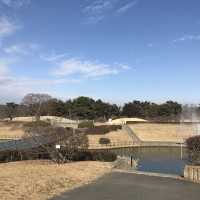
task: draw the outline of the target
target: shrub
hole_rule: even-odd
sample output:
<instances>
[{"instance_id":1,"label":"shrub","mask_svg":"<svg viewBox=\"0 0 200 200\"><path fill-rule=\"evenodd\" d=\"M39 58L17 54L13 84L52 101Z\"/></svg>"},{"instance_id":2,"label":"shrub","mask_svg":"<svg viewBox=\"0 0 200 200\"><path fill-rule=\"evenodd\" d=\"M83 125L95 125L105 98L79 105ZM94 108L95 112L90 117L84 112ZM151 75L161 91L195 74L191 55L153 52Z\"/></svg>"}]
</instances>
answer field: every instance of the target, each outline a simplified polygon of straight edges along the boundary
<instances>
[{"instance_id":1,"label":"shrub","mask_svg":"<svg viewBox=\"0 0 200 200\"><path fill-rule=\"evenodd\" d=\"M100 138L99 140L99 144L103 144L101 145L106 144L104 145L109 144L110 144L110 139L108 138Z\"/></svg>"},{"instance_id":2,"label":"shrub","mask_svg":"<svg viewBox=\"0 0 200 200\"><path fill-rule=\"evenodd\" d=\"M93 121L82 121L84 122L80 122L78 125L78 128L93 128L94 126L94 125Z\"/></svg>"},{"instance_id":3,"label":"shrub","mask_svg":"<svg viewBox=\"0 0 200 200\"><path fill-rule=\"evenodd\" d=\"M30 127L28 128L35 127L48 127L52 125L48 122L44 121L34 121L32 122L28 122L24 124L24 127Z\"/></svg>"},{"instance_id":4,"label":"shrub","mask_svg":"<svg viewBox=\"0 0 200 200\"><path fill-rule=\"evenodd\" d=\"M93 160L96 161L111 162L115 161L117 159L117 155L115 153L109 152L95 152L97 153L93 153Z\"/></svg>"},{"instance_id":5,"label":"shrub","mask_svg":"<svg viewBox=\"0 0 200 200\"><path fill-rule=\"evenodd\" d=\"M200 136L196 136L192 137L188 139L187 138L186 144L187 142L187 148L189 152L189 156L190 162L191 162L196 165L200 165Z\"/></svg>"},{"instance_id":6,"label":"shrub","mask_svg":"<svg viewBox=\"0 0 200 200\"><path fill-rule=\"evenodd\" d=\"M112 131L118 131L116 130L123 128L119 125L100 125L102 126L97 126L93 128L90 128L86 130L86 134L97 135L103 135L108 133Z\"/></svg>"},{"instance_id":7,"label":"shrub","mask_svg":"<svg viewBox=\"0 0 200 200\"><path fill-rule=\"evenodd\" d=\"M112 162L116 160L117 159L117 155L111 152L77 152L77 153L73 158L74 161L97 161L108 162Z\"/></svg>"}]
</instances>

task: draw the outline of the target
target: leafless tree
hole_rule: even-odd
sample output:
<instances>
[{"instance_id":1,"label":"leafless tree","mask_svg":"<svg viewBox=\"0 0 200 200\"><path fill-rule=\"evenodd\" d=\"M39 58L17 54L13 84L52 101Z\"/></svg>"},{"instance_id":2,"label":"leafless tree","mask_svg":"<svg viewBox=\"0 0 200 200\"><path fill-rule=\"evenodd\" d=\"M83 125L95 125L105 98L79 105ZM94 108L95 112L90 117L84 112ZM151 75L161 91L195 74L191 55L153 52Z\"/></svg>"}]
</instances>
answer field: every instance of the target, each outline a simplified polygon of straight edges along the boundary
<instances>
[{"instance_id":1,"label":"leafless tree","mask_svg":"<svg viewBox=\"0 0 200 200\"><path fill-rule=\"evenodd\" d=\"M36 121L39 121L40 120L41 112L42 105L46 102L52 99L52 97L50 95L46 94L41 94L37 93L39 94L29 93L31 94L28 94L24 97L22 101L22 105L28 106L31 110L32 114L35 115Z\"/></svg>"},{"instance_id":2,"label":"leafless tree","mask_svg":"<svg viewBox=\"0 0 200 200\"><path fill-rule=\"evenodd\" d=\"M72 128L67 129L60 127L51 127L53 126L46 127L34 126L36 127L32 127L26 128L25 133L26 131L26 136L33 139L35 143L43 149L43 151L47 152L51 159L56 162L61 163L69 162L73 160L74 156L79 153L80 150L88 147L88 141L87 137L84 133L70 129ZM61 148L59 149L56 148L56 144L59 144Z\"/></svg>"}]
</instances>

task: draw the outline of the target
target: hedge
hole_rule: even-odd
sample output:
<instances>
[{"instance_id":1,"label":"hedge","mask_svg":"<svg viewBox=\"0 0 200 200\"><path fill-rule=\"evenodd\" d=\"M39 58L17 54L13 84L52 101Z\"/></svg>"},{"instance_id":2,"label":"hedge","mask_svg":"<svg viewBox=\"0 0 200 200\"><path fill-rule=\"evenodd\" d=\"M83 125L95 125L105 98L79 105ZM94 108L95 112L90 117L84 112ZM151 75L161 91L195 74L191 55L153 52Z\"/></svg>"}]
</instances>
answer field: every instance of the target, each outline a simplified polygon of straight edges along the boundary
<instances>
[{"instance_id":1,"label":"hedge","mask_svg":"<svg viewBox=\"0 0 200 200\"><path fill-rule=\"evenodd\" d=\"M99 144L106 145L106 144L110 144L110 139L108 138L100 138L99 140Z\"/></svg>"},{"instance_id":2,"label":"hedge","mask_svg":"<svg viewBox=\"0 0 200 200\"><path fill-rule=\"evenodd\" d=\"M95 135L103 135L108 133L112 131L116 131L122 128L122 126L118 125L103 125L99 126L95 126L94 128L90 128L86 130L86 134Z\"/></svg>"},{"instance_id":3,"label":"hedge","mask_svg":"<svg viewBox=\"0 0 200 200\"><path fill-rule=\"evenodd\" d=\"M93 128L94 126L94 125L93 121L82 121L84 122L80 122L78 125L78 128Z\"/></svg>"}]
</instances>

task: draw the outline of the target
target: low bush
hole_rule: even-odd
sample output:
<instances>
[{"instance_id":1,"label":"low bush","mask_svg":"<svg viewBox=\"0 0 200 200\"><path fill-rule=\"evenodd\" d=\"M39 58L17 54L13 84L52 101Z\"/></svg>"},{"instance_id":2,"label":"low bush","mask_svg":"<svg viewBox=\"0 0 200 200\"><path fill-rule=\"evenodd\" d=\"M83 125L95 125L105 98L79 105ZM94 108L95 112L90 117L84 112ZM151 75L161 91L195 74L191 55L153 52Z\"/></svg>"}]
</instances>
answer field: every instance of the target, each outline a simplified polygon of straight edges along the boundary
<instances>
[{"instance_id":1,"label":"low bush","mask_svg":"<svg viewBox=\"0 0 200 200\"><path fill-rule=\"evenodd\" d=\"M73 158L74 161L97 161L108 162L112 162L116 160L117 159L117 155L115 153L109 152L78 152Z\"/></svg>"},{"instance_id":2,"label":"low bush","mask_svg":"<svg viewBox=\"0 0 200 200\"><path fill-rule=\"evenodd\" d=\"M120 125L103 125L99 126L95 126L94 128L90 128L86 130L86 134L95 135L103 135L108 133L112 131L116 131L122 128L122 126Z\"/></svg>"},{"instance_id":3,"label":"low bush","mask_svg":"<svg viewBox=\"0 0 200 200\"><path fill-rule=\"evenodd\" d=\"M44 121L34 121L32 122L28 122L24 124L24 127L48 127L52 125L48 122Z\"/></svg>"},{"instance_id":4,"label":"low bush","mask_svg":"<svg viewBox=\"0 0 200 200\"><path fill-rule=\"evenodd\" d=\"M191 162L196 165L200 165L200 136L195 136L193 137L192 137L186 140L187 147L189 154L189 158L190 162Z\"/></svg>"},{"instance_id":5,"label":"low bush","mask_svg":"<svg viewBox=\"0 0 200 200\"><path fill-rule=\"evenodd\" d=\"M78 128L93 128L94 126L94 125L93 121L82 121L84 122L80 122L78 125Z\"/></svg>"},{"instance_id":6,"label":"low bush","mask_svg":"<svg viewBox=\"0 0 200 200\"><path fill-rule=\"evenodd\" d=\"M95 152L97 153L93 153L93 160L96 161L111 162L115 161L117 159L117 155L115 153L109 152Z\"/></svg>"},{"instance_id":7,"label":"low bush","mask_svg":"<svg viewBox=\"0 0 200 200\"><path fill-rule=\"evenodd\" d=\"M111 143L109 138L100 138L99 140L99 144L106 145Z\"/></svg>"}]
</instances>

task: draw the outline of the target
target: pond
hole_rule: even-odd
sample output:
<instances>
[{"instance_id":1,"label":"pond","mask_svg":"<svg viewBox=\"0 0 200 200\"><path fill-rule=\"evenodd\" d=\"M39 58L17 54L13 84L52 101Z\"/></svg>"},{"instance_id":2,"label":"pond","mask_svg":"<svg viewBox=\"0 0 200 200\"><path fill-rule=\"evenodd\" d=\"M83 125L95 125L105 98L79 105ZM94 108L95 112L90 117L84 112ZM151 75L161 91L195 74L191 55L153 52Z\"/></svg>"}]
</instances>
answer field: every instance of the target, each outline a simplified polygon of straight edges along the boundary
<instances>
[{"instance_id":1,"label":"pond","mask_svg":"<svg viewBox=\"0 0 200 200\"><path fill-rule=\"evenodd\" d=\"M138 166L137 170L141 171L150 172L163 173L170 174L183 175L184 168L187 163L188 163L188 158L187 151L184 147L182 150L182 154L181 152L181 148L177 147L139 147L137 148L127 148L115 150L111 150L114 152L118 155L123 156L131 157L131 156L136 160L138 160Z\"/></svg>"}]
</instances>

